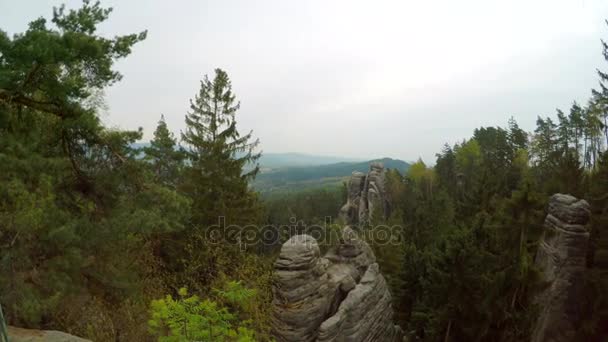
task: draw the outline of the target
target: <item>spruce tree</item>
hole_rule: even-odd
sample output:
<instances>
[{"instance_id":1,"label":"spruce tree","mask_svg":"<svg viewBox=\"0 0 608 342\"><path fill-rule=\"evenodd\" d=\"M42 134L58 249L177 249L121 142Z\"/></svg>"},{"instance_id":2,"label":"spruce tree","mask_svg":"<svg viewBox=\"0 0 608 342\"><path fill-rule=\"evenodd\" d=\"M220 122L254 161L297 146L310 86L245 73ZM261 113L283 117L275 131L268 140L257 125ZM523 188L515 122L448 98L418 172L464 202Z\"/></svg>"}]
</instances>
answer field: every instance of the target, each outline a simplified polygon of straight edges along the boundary
<instances>
[{"instance_id":1,"label":"spruce tree","mask_svg":"<svg viewBox=\"0 0 608 342\"><path fill-rule=\"evenodd\" d=\"M173 133L170 132L163 116L161 118L154 133L154 137L150 142L150 146L142 148L145 154L144 159L150 163L152 171L157 181L166 186L171 188L175 188L179 177L180 172L183 167L184 154L183 151L177 149L177 145Z\"/></svg>"},{"instance_id":2,"label":"spruce tree","mask_svg":"<svg viewBox=\"0 0 608 342\"><path fill-rule=\"evenodd\" d=\"M232 89L231 82L226 72L217 68L212 81L205 75L198 93L190 103L190 110L185 117L186 129L181 138L188 146L186 153L189 162L184 179L183 190L193 201L192 219L194 224L205 225L218 223L219 217L224 217L227 223L242 224L251 224L256 222L259 212L255 195L248 189L248 181L258 173L259 167L256 163L261 154L254 152L260 140L252 140L252 131L242 136L237 129L236 114L240 106Z\"/></svg>"}]
</instances>

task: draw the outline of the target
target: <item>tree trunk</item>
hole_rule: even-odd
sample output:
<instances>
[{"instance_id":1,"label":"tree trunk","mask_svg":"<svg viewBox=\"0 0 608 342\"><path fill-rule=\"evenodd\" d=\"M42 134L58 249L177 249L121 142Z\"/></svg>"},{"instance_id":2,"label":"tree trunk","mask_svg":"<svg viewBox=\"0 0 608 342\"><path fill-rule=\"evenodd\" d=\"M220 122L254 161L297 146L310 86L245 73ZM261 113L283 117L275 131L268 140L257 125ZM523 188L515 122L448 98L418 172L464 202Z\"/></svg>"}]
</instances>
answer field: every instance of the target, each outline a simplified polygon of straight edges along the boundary
<instances>
[{"instance_id":1,"label":"tree trunk","mask_svg":"<svg viewBox=\"0 0 608 342\"><path fill-rule=\"evenodd\" d=\"M448 323L447 329L446 332L444 339L444 342L448 342L449 341L449 337L452 323L452 321L451 319Z\"/></svg>"}]
</instances>

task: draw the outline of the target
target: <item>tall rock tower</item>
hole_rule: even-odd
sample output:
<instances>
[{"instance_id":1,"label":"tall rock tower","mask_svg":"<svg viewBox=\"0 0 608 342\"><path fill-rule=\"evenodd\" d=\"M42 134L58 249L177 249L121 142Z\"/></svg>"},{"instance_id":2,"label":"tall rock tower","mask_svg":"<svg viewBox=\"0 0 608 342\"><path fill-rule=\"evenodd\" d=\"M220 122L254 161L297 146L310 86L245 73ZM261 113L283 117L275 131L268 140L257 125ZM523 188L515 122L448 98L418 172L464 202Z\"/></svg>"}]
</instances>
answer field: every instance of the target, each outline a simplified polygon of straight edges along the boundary
<instances>
[{"instance_id":1,"label":"tall rock tower","mask_svg":"<svg viewBox=\"0 0 608 342\"><path fill-rule=\"evenodd\" d=\"M354 231L349 227L345 227L336 246L322 257L316 240L308 235L297 235L286 241L275 264L275 278L273 286L273 334L277 341L286 342L372 341L385 342L400 341L402 334L401 329L392 322L391 294L375 260L375 256L367 243L359 239Z\"/></svg>"},{"instance_id":2,"label":"tall rock tower","mask_svg":"<svg viewBox=\"0 0 608 342\"><path fill-rule=\"evenodd\" d=\"M573 341L578 327L578 320L582 311L581 305L581 294L583 277L586 266L586 258L589 236L586 225L590 217L590 205L584 200L580 200L570 195L556 194L549 199L548 214L544 223L544 231L535 262L542 272L548 287L535 299L541 310L535 326L532 339L533 342L560 342Z\"/></svg>"},{"instance_id":3,"label":"tall rock tower","mask_svg":"<svg viewBox=\"0 0 608 342\"><path fill-rule=\"evenodd\" d=\"M348 184L347 197L347 203L340 209L340 216L347 224L355 226L363 226L368 224L375 214L379 213L386 218L389 214L389 207L385 187L385 169L382 163L378 162L372 162L368 174L357 172L353 172Z\"/></svg>"}]
</instances>

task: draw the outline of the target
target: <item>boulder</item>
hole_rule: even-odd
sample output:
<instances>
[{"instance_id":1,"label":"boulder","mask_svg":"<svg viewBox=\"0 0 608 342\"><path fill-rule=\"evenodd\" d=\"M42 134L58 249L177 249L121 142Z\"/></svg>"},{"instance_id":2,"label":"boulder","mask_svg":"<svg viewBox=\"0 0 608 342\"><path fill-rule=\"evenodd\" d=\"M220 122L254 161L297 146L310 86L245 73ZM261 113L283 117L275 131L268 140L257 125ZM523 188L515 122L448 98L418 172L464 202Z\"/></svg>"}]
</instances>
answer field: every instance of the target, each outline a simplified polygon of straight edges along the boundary
<instances>
[{"instance_id":1,"label":"boulder","mask_svg":"<svg viewBox=\"0 0 608 342\"><path fill-rule=\"evenodd\" d=\"M376 259L371 247L364 241L358 238L357 234L349 226L345 226L342 230L338 243L335 247L329 250L325 256L328 259L334 264L341 264L350 265L355 269L357 281L361 279L367 268L373 263L375 263Z\"/></svg>"},{"instance_id":2,"label":"boulder","mask_svg":"<svg viewBox=\"0 0 608 342\"><path fill-rule=\"evenodd\" d=\"M8 333L9 341L14 342L92 342L89 340L85 339L68 334L63 332L51 330L46 330L26 329L8 326Z\"/></svg>"},{"instance_id":3,"label":"boulder","mask_svg":"<svg viewBox=\"0 0 608 342\"><path fill-rule=\"evenodd\" d=\"M578 327L580 314L582 310L582 283L586 265L586 258L589 236L586 225L590 217L590 207L587 202L566 194L555 194L549 199L548 213L544 223L544 230L535 262L541 271L546 282L546 288L537 296L536 301L540 309L539 317L535 325L532 338L532 342L550 341L554 342L573 341Z\"/></svg>"},{"instance_id":4,"label":"boulder","mask_svg":"<svg viewBox=\"0 0 608 342\"><path fill-rule=\"evenodd\" d=\"M379 270L378 264L374 263L367 269L360 282L350 291L341 303L336 313L324 321L320 326L318 341L396 341L401 333L399 328L394 325L392 321L393 312L391 305L391 296L385 281Z\"/></svg>"},{"instance_id":5,"label":"boulder","mask_svg":"<svg viewBox=\"0 0 608 342\"><path fill-rule=\"evenodd\" d=\"M349 227L345 227L336 246L328 251L325 257L320 257L319 248L315 239L308 235L298 235L293 237L283 245L279 257L274 265L275 271L273 287L273 334L277 341L397 341L401 335L400 329L393 324L392 317L391 296L385 280L380 271L373 252L367 243L359 239L356 233Z\"/></svg>"},{"instance_id":6,"label":"boulder","mask_svg":"<svg viewBox=\"0 0 608 342\"><path fill-rule=\"evenodd\" d=\"M272 332L278 341L315 341L318 327L330 311L336 290L336 284L331 281L327 272L329 261L320 257L320 251L316 240L308 235L296 235L283 244L279 257L274 264L273 309Z\"/></svg>"}]
</instances>

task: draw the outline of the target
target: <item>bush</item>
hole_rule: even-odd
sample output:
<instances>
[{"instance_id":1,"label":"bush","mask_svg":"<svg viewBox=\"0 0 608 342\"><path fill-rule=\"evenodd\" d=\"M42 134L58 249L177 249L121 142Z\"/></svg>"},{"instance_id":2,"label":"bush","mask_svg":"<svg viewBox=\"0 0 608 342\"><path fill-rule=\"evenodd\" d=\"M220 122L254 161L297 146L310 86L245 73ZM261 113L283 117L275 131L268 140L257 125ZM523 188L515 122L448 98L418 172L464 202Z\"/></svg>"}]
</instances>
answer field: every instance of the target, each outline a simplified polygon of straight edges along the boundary
<instances>
[{"instance_id":1,"label":"bush","mask_svg":"<svg viewBox=\"0 0 608 342\"><path fill-rule=\"evenodd\" d=\"M242 286L240 282L229 281L223 289L213 291L234 308L232 312L228 307L209 299L202 299L195 295L189 296L186 288L181 288L178 293L179 298L175 299L168 295L163 299L155 300L151 302L151 318L148 323L151 333L158 337L158 341L164 342L183 341L237 341L241 342L254 341L254 332L249 328L251 320L240 320L238 308L245 308L256 294L255 290L248 289Z\"/></svg>"}]
</instances>

